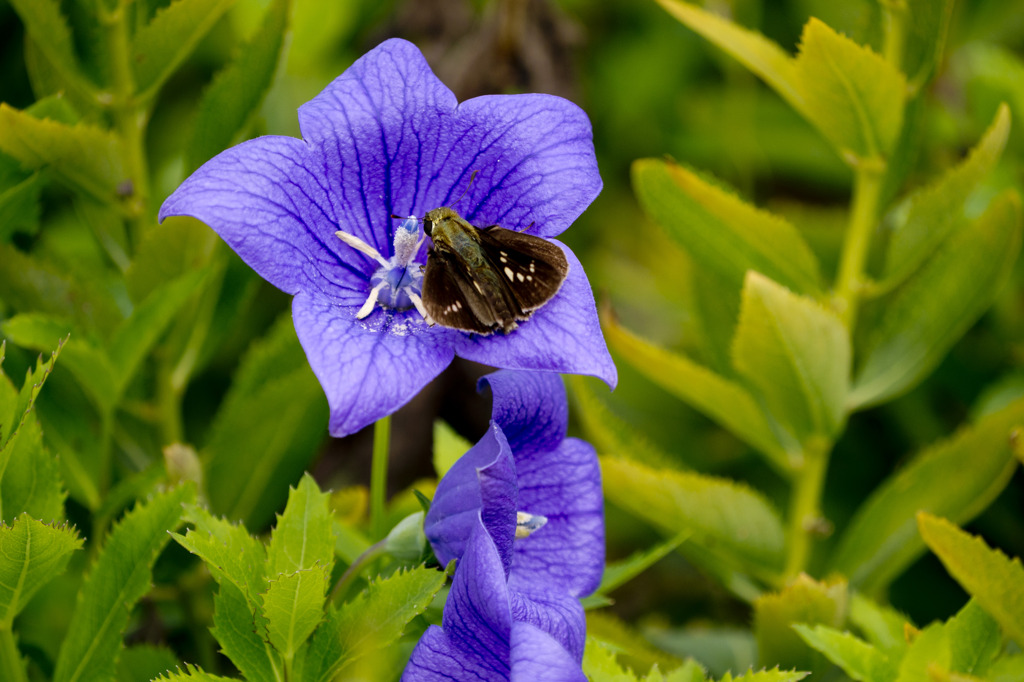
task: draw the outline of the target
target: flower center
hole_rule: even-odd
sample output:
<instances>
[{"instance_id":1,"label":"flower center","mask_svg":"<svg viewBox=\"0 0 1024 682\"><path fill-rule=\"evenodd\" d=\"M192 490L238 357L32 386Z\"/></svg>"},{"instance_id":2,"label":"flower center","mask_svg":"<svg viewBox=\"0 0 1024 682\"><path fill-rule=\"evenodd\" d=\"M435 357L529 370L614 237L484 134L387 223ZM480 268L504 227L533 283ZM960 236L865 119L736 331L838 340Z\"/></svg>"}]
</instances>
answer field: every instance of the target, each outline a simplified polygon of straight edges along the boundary
<instances>
[{"instance_id":1,"label":"flower center","mask_svg":"<svg viewBox=\"0 0 1024 682\"><path fill-rule=\"evenodd\" d=\"M517 511L517 518L515 536L516 539L522 539L528 537L546 524L548 520L546 516L521 511Z\"/></svg>"},{"instance_id":2,"label":"flower center","mask_svg":"<svg viewBox=\"0 0 1024 682\"><path fill-rule=\"evenodd\" d=\"M428 323L433 323L423 305L421 296L423 275L421 266L412 262L426 237L419 237L419 223L414 215L404 220L394 234L394 257L386 259L370 245L353 235L340 230L336 234L344 243L377 261L381 265L370 278L371 289L366 300L355 316L358 320L367 317L378 304L382 307L401 311L414 307Z\"/></svg>"}]
</instances>

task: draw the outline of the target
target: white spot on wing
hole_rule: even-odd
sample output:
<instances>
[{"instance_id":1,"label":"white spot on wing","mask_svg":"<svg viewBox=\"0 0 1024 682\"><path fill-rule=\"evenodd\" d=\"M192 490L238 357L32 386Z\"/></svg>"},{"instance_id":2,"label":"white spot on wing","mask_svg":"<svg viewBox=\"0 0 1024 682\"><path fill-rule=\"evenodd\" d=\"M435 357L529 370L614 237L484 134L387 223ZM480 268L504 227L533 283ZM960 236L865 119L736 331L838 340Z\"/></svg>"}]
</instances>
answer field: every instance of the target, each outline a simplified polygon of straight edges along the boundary
<instances>
[{"instance_id":1,"label":"white spot on wing","mask_svg":"<svg viewBox=\"0 0 1024 682\"><path fill-rule=\"evenodd\" d=\"M510 281L514 281L514 274L510 267L505 266L504 271L506 275L509 279Z\"/></svg>"}]
</instances>

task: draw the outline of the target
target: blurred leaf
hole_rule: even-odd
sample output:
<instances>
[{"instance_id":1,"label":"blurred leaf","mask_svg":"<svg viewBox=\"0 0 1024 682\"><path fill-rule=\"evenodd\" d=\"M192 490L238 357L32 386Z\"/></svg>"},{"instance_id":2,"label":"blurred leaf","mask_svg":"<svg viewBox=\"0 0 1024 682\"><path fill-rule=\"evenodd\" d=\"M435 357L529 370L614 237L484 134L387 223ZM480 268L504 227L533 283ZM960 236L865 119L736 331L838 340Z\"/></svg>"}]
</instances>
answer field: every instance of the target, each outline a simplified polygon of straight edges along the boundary
<instances>
[{"instance_id":1,"label":"blurred leaf","mask_svg":"<svg viewBox=\"0 0 1024 682\"><path fill-rule=\"evenodd\" d=\"M929 447L880 485L858 510L842 535L828 569L848 576L852 585L866 591L881 589L905 569L925 549L917 533L916 514L922 510L945 516L959 522L967 522L987 507L1008 482L1016 466L1010 444L1010 432L1024 421L1024 398L995 414L988 416L972 427L962 429L952 437Z\"/></svg>"},{"instance_id":2,"label":"blurred leaf","mask_svg":"<svg viewBox=\"0 0 1024 682\"><path fill-rule=\"evenodd\" d=\"M857 408L877 404L909 390L929 373L990 304L1008 276L1020 250L1021 234L1020 199L1014 190L1006 190L996 198L981 217L964 225L899 289L883 301L884 307L878 320L869 332L862 355L862 362L849 397L849 406Z\"/></svg>"},{"instance_id":3,"label":"blurred leaf","mask_svg":"<svg viewBox=\"0 0 1024 682\"><path fill-rule=\"evenodd\" d=\"M126 285L133 301L141 302L160 287L190 272L201 269L209 263L217 240L216 234L209 227L195 219L174 217L146 232L125 275Z\"/></svg>"},{"instance_id":4,"label":"blurred leaf","mask_svg":"<svg viewBox=\"0 0 1024 682\"><path fill-rule=\"evenodd\" d=\"M0 449L0 506L3 523L9 523L22 512L26 512L36 519L54 523L63 520L65 493L62 486L58 463L51 453L43 445L42 431L36 418L33 414L18 429L11 440Z\"/></svg>"},{"instance_id":5,"label":"blurred leaf","mask_svg":"<svg viewBox=\"0 0 1024 682\"><path fill-rule=\"evenodd\" d=\"M170 537L168 532L179 525L183 504L195 497L192 486L181 486L137 505L112 529L80 590L67 637L61 647L54 675L54 682L83 682L108 680L114 675L117 652L123 647L123 634L127 627L131 608L150 589L152 565Z\"/></svg>"},{"instance_id":6,"label":"blurred leaf","mask_svg":"<svg viewBox=\"0 0 1024 682\"><path fill-rule=\"evenodd\" d=\"M955 616L947 621L945 625L951 650L950 671L981 677L986 675L991 664L1002 651L1002 635L998 624L979 603L977 599L972 598ZM1024 607L1024 599L1019 603ZM1024 619L1020 623L1024 627ZM1024 590L1019 593L1024 596Z\"/></svg>"},{"instance_id":7,"label":"blurred leaf","mask_svg":"<svg viewBox=\"0 0 1024 682\"><path fill-rule=\"evenodd\" d=\"M282 655L285 661L292 661L299 649L311 635L324 616L323 609L329 575L324 566L317 566L285 574L280 574L270 579L268 589L262 596L267 631L270 644Z\"/></svg>"},{"instance_id":8,"label":"blurred leaf","mask_svg":"<svg viewBox=\"0 0 1024 682\"><path fill-rule=\"evenodd\" d=\"M163 673L167 673L179 667L178 657L169 648L148 644L136 644L126 648L121 652L117 664L117 682L138 682L142 680L153 680Z\"/></svg>"},{"instance_id":9,"label":"blurred leaf","mask_svg":"<svg viewBox=\"0 0 1024 682\"><path fill-rule=\"evenodd\" d=\"M581 669L591 682L705 682L704 669L692 659L664 674L657 665L651 667L647 675L639 679L631 668L623 668L617 660L612 648L595 639L588 637Z\"/></svg>"},{"instance_id":10,"label":"blurred leaf","mask_svg":"<svg viewBox=\"0 0 1024 682\"><path fill-rule=\"evenodd\" d=\"M951 657L947 631L941 623L934 623L918 633L909 646L906 653L899 664L899 671L895 682L931 682L934 678L930 673L938 669L949 669Z\"/></svg>"},{"instance_id":11,"label":"blurred leaf","mask_svg":"<svg viewBox=\"0 0 1024 682\"><path fill-rule=\"evenodd\" d=\"M324 437L328 413L322 389L310 369L296 337L289 314L284 314L263 340L255 342L244 357L211 428L209 439L202 451L209 498L215 512L246 521L250 528L256 528L267 522L286 497L289 484L298 479ZM244 478L237 475L240 469L248 472Z\"/></svg>"},{"instance_id":12,"label":"blurred leaf","mask_svg":"<svg viewBox=\"0 0 1024 682\"><path fill-rule=\"evenodd\" d=\"M685 541L690 535L690 531L684 531L673 538L642 551L635 552L624 560L607 564L600 584L595 594L606 594L625 584L669 554Z\"/></svg>"},{"instance_id":13,"label":"blurred leaf","mask_svg":"<svg viewBox=\"0 0 1024 682\"><path fill-rule=\"evenodd\" d=\"M119 140L113 133L86 123L69 125L48 119L38 119L26 112L15 109L4 103L0 103L0 150L19 160L27 168L34 169L49 168L56 177L71 187L84 193L103 203L115 205L120 203L118 188L127 177L123 165Z\"/></svg>"},{"instance_id":14,"label":"blurred leaf","mask_svg":"<svg viewBox=\"0 0 1024 682\"><path fill-rule=\"evenodd\" d=\"M780 468L787 468L789 456L756 401L742 386L723 377L681 355L673 353L641 339L622 327L608 315L604 315L603 327L609 347L650 380L733 432L736 436L765 455Z\"/></svg>"},{"instance_id":15,"label":"blurred leaf","mask_svg":"<svg viewBox=\"0 0 1024 682\"><path fill-rule=\"evenodd\" d=\"M808 676L809 672L790 670L780 670L776 667L775 669L754 671L752 670L735 677L728 671L718 682L797 682Z\"/></svg>"},{"instance_id":16,"label":"blurred leaf","mask_svg":"<svg viewBox=\"0 0 1024 682\"><path fill-rule=\"evenodd\" d=\"M75 56L73 38L67 22L61 12L60 2L56 0L11 0L10 4L19 15L29 36L58 74L65 85L75 88L87 94L92 94L94 87L85 77Z\"/></svg>"},{"instance_id":17,"label":"blurred leaf","mask_svg":"<svg viewBox=\"0 0 1024 682\"><path fill-rule=\"evenodd\" d=\"M584 657L584 666L586 670L588 653L594 645L617 655L616 667L620 666L640 672L647 671L656 667L668 670L677 668L683 660L656 647L641 633L606 610L586 612L586 632L587 636Z\"/></svg>"},{"instance_id":18,"label":"blurred leaf","mask_svg":"<svg viewBox=\"0 0 1024 682\"><path fill-rule=\"evenodd\" d=\"M229 146L260 104L269 89L279 61L286 34L291 0L273 0L266 11L263 22L259 29L242 47L229 66L219 72L200 102L193 134L186 148L186 169L193 171L213 156Z\"/></svg>"},{"instance_id":19,"label":"blurred leaf","mask_svg":"<svg viewBox=\"0 0 1024 682\"><path fill-rule=\"evenodd\" d=\"M188 273L152 292L143 302L136 306L132 313L113 334L110 341L108 356L115 360L114 375L118 397L122 395L142 362L187 301L203 281L205 273L201 271Z\"/></svg>"},{"instance_id":20,"label":"blurred leaf","mask_svg":"<svg viewBox=\"0 0 1024 682\"><path fill-rule=\"evenodd\" d=\"M261 609L258 620L255 619L241 591L232 582L221 582L214 600L213 627L211 631L225 654L249 682L278 682L284 678L283 665L278 654L265 640L265 633Z\"/></svg>"},{"instance_id":21,"label":"blurred leaf","mask_svg":"<svg viewBox=\"0 0 1024 682\"><path fill-rule=\"evenodd\" d=\"M49 358L44 362L42 354L38 357L35 368L28 370L20 391L15 392L13 385L0 370L0 423L0 453L10 441L13 435L27 422L40 390L52 371L54 364L64 345L63 341L58 341ZM0 343L0 367L2 364L6 350L6 343Z\"/></svg>"},{"instance_id":22,"label":"blurred leaf","mask_svg":"<svg viewBox=\"0 0 1024 682\"><path fill-rule=\"evenodd\" d=\"M163 83L179 66L224 13L234 4L235 0L176 0L156 14L150 22L136 33L132 41L134 80L140 101L146 101L152 98Z\"/></svg>"},{"instance_id":23,"label":"blurred leaf","mask_svg":"<svg viewBox=\"0 0 1024 682\"><path fill-rule=\"evenodd\" d=\"M1005 656L994 662L989 671L988 678L989 682L1016 682L1024 678L1024 653L1018 653L1013 655Z\"/></svg>"},{"instance_id":24,"label":"blurred leaf","mask_svg":"<svg viewBox=\"0 0 1024 682\"><path fill-rule=\"evenodd\" d=\"M703 180L696 174L674 163L646 159L634 162L632 174L635 191L646 213L661 226L703 266L720 272L731 280L739 282L748 270L759 271L802 292L813 293L820 290L820 275L817 260L796 229L783 219L744 202L738 197Z\"/></svg>"},{"instance_id":25,"label":"blurred leaf","mask_svg":"<svg viewBox=\"0 0 1024 682\"><path fill-rule=\"evenodd\" d=\"M51 348L62 339L68 339L64 345L61 364L71 372L83 389L92 399L101 412L109 414L116 404L118 393L114 369L105 353L84 338L78 338L68 323L44 314L26 313L9 318L3 322L2 331L7 338L22 347L40 350ZM70 335L76 337L69 340Z\"/></svg>"},{"instance_id":26,"label":"blurred leaf","mask_svg":"<svg viewBox=\"0 0 1024 682\"><path fill-rule=\"evenodd\" d=\"M388 577L372 582L362 593L339 609L332 606L328 607L327 619L314 635L306 657L306 678L312 682L326 682L344 678L339 674L357 660L390 645L401 636L407 624L417 615L424 611L447 580L445 572L421 567L401 570Z\"/></svg>"},{"instance_id":27,"label":"blurred leaf","mask_svg":"<svg viewBox=\"0 0 1024 682\"><path fill-rule=\"evenodd\" d=\"M844 405L848 389L851 353L847 332L841 320L814 300L797 295L752 270L746 276L739 322L733 347L734 364L740 373L763 397L767 409L804 444L812 436L835 437L845 420Z\"/></svg>"},{"instance_id":28,"label":"blurred leaf","mask_svg":"<svg viewBox=\"0 0 1024 682\"><path fill-rule=\"evenodd\" d=\"M778 514L761 494L740 483L694 473L659 470L622 458L605 456L601 458L605 496L615 504L673 536L685 530L693 531L693 541L726 560L732 565L760 573L771 573L781 568L784 548L784 534Z\"/></svg>"},{"instance_id":29,"label":"blurred leaf","mask_svg":"<svg viewBox=\"0 0 1024 682\"><path fill-rule=\"evenodd\" d=\"M124 218L116 207L102 204L86 197L80 196L74 202L74 213L80 225L87 227L103 250L107 258L122 272L126 270L130 264L128 253L129 248L127 232Z\"/></svg>"},{"instance_id":30,"label":"blurred leaf","mask_svg":"<svg viewBox=\"0 0 1024 682\"><path fill-rule=\"evenodd\" d=\"M1018 645L1024 646L1024 569L1019 558L1010 559L998 549L993 550L979 537L970 535L957 527L951 522L921 511L917 516L917 523L922 537L928 546L939 558L950 573L995 619Z\"/></svg>"},{"instance_id":31,"label":"blurred leaf","mask_svg":"<svg viewBox=\"0 0 1024 682\"><path fill-rule=\"evenodd\" d=\"M809 649L792 626L797 623L813 625L820 624L837 627L844 623L847 605L847 584L842 578L825 583L816 581L805 574L801 574L779 592L766 594L759 598L754 604L754 632L757 640L758 660L761 665L773 664L813 671L820 673L824 671L823 661Z\"/></svg>"},{"instance_id":32,"label":"blurred leaf","mask_svg":"<svg viewBox=\"0 0 1024 682\"><path fill-rule=\"evenodd\" d=\"M169 671L153 679L153 682L234 682L233 678L227 678L207 673L191 663L185 663L185 670L181 670L180 665L177 671L173 672Z\"/></svg>"},{"instance_id":33,"label":"blurred leaf","mask_svg":"<svg viewBox=\"0 0 1024 682\"><path fill-rule=\"evenodd\" d=\"M870 643L887 655L894 658L901 657L907 646L905 627L910 624L907 618L893 609L876 603L862 594L855 593L851 596L849 619L865 636Z\"/></svg>"},{"instance_id":34,"label":"blurred leaf","mask_svg":"<svg viewBox=\"0 0 1024 682\"><path fill-rule=\"evenodd\" d=\"M41 190L45 183L43 174L37 171L25 179L11 186L0 189L0 242L9 241L15 232L23 232L33 234L38 230L41 211L40 198Z\"/></svg>"},{"instance_id":35,"label":"blurred leaf","mask_svg":"<svg viewBox=\"0 0 1024 682\"><path fill-rule=\"evenodd\" d=\"M219 585L230 583L236 587L247 605L250 621L259 622L258 616L261 610L259 595L265 591L267 586L265 569L266 553L264 545L248 533L243 525L230 523L214 516L204 509L194 506L186 511L186 520L195 526L184 535L174 533L170 534L176 541L190 552L202 558L211 574Z\"/></svg>"},{"instance_id":36,"label":"blurred leaf","mask_svg":"<svg viewBox=\"0 0 1024 682\"><path fill-rule=\"evenodd\" d=\"M1005 147L1010 131L1010 110L1005 104L1000 107L995 119L980 141L959 165L945 173L941 179L909 196L899 213L887 250L884 278L886 284L902 282L923 263L964 220L966 202L971 193L996 165Z\"/></svg>"},{"instance_id":37,"label":"blurred leaf","mask_svg":"<svg viewBox=\"0 0 1024 682\"><path fill-rule=\"evenodd\" d=\"M725 627L687 627L668 630L646 629L645 636L662 650L670 652L680 657L692 657L708 668L709 673L716 677L727 674L731 670L743 670L753 667L757 654L753 635L747 628Z\"/></svg>"},{"instance_id":38,"label":"blurred leaf","mask_svg":"<svg viewBox=\"0 0 1024 682\"><path fill-rule=\"evenodd\" d=\"M457 433L445 421L435 420L433 430L433 464L436 475L440 478L450 469L459 458L469 450L472 444Z\"/></svg>"},{"instance_id":39,"label":"blurred leaf","mask_svg":"<svg viewBox=\"0 0 1024 682\"><path fill-rule=\"evenodd\" d=\"M908 77L909 85L915 93L930 81L941 62L954 5L954 0L909 0L906 4L906 40L902 62L902 70ZM901 11L897 8L891 11Z\"/></svg>"},{"instance_id":40,"label":"blurred leaf","mask_svg":"<svg viewBox=\"0 0 1024 682\"><path fill-rule=\"evenodd\" d=\"M82 540L73 528L66 526L50 526L23 514L15 518L12 525L0 525L0 628L10 630L14 619L39 589L65 571L72 553L82 547Z\"/></svg>"},{"instance_id":41,"label":"blurred leaf","mask_svg":"<svg viewBox=\"0 0 1024 682\"><path fill-rule=\"evenodd\" d=\"M885 654L863 640L847 632L842 632L834 628L817 624L813 629L803 624L794 624L793 628L807 644L823 654L833 663L841 668L850 678L863 682L880 682L896 679L897 667Z\"/></svg>"}]
</instances>

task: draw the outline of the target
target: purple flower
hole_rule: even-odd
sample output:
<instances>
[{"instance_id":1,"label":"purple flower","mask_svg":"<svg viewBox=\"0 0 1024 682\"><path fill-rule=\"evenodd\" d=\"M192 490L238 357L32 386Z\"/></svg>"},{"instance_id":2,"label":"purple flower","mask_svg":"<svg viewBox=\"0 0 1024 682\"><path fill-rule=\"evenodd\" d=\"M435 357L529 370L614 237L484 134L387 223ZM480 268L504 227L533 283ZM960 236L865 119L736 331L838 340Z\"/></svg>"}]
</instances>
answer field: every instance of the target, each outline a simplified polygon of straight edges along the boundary
<instances>
[{"instance_id":1,"label":"purple flower","mask_svg":"<svg viewBox=\"0 0 1024 682\"><path fill-rule=\"evenodd\" d=\"M588 117L565 99L539 94L480 97L458 103L411 43L394 38L366 54L298 112L303 139L269 135L245 142L214 157L185 181L163 204L159 216L190 215L207 223L262 277L293 296L293 317L297 334L331 405L330 432L336 436L346 435L398 409L450 363L455 355L497 367L591 374L614 386L617 375L601 334L592 293L580 263L565 246L570 272L557 295L512 333L482 336L426 324L419 296L427 248L416 220L397 221L391 215L420 216L435 208L453 205L472 225L499 225L552 239L566 229L601 191Z\"/></svg>"},{"instance_id":2,"label":"purple flower","mask_svg":"<svg viewBox=\"0 0 1024 682\"><path fill-rule=\"evenodd\" d=\"M442 626L429 628L413 653L403 679L408 681L477 679L504 680L527 670L538 679L585 679L580 671L585 635L585 618L578 599L592 592L599 583L604 563L603 510L598 462L593 448L583 441L566 437L567 402L560 378L551 374L499 371L480 381L491 385L494 403L490 431L442 478L425 521L425 531L441 563L459 559L451 593L445 607Z\"/></svg>"}]
</instances>

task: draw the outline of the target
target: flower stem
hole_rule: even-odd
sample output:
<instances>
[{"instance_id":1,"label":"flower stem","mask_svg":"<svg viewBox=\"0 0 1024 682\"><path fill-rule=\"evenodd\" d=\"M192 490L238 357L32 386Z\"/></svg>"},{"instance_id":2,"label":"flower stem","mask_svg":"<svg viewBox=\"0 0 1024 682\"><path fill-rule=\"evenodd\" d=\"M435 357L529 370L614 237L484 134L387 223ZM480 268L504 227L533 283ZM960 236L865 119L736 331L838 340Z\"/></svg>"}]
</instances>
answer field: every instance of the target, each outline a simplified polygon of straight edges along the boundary
<instances>
[{"instance_id":1,"label":"flower stem","mask_svg":"<svg viewBox=\"0 0 1024 682\"><path fill-rule=\"evenodd\" d=\"M885 163L879 159L862 161L856 172L850 222L846 234L835 288L838 312L849 330L855 327L858 304L864 285L864 271L872 237L875 228L885 169Z\"/></svg>"},{"instance_id":2,"label":"flower stem","mask_svg":"<svg viewBox=\"0 0 1024 682\"><path fill-rule=\"evenodd\" d=\"M791 579L807 569L811 554L811 546L814 538L827 532L827 522L822 515L820 504L829 458L830 443L823 441L819 443L809 443L805 451L805 459L795 478L790 505L789 524L785 578Z\"/></svg>"},{"instance_id":3,"label":"flower stem","mask_svg":"<svg viewBox=\"0 0 1024 682\"><path fill-rule=\"evenodd\" d=\"M27 676L24 661L17 646L13 632L9 627L2 627L0 631L0 678L7 682L27 682Z\"/></svg>"},{"instance_id":4,"label":"flower stem","mask_svg":"<svg viewBox=\"0 0 1024 682\"><path fill-rule=\"evenodd\" d=\"M371 536L375 539L382 539L386 534L386 527L385 508L386 500L391 418L389 414L375 422L373 443L370 494Z\"/></svg>"},{"instance_id":5,"label":"flower stem","mask_svg":"<svg viewBox=\"0 0 1024 682\"><path fill-rule=\"evenodd\" d=\"M338 580L331 592L329 598L328 602L335 602L343 598L347 593L350 586L361 573L363 568L385 553L386 539L383 539L368 548L349 566Z\"/></svg>"}]
</instances>

